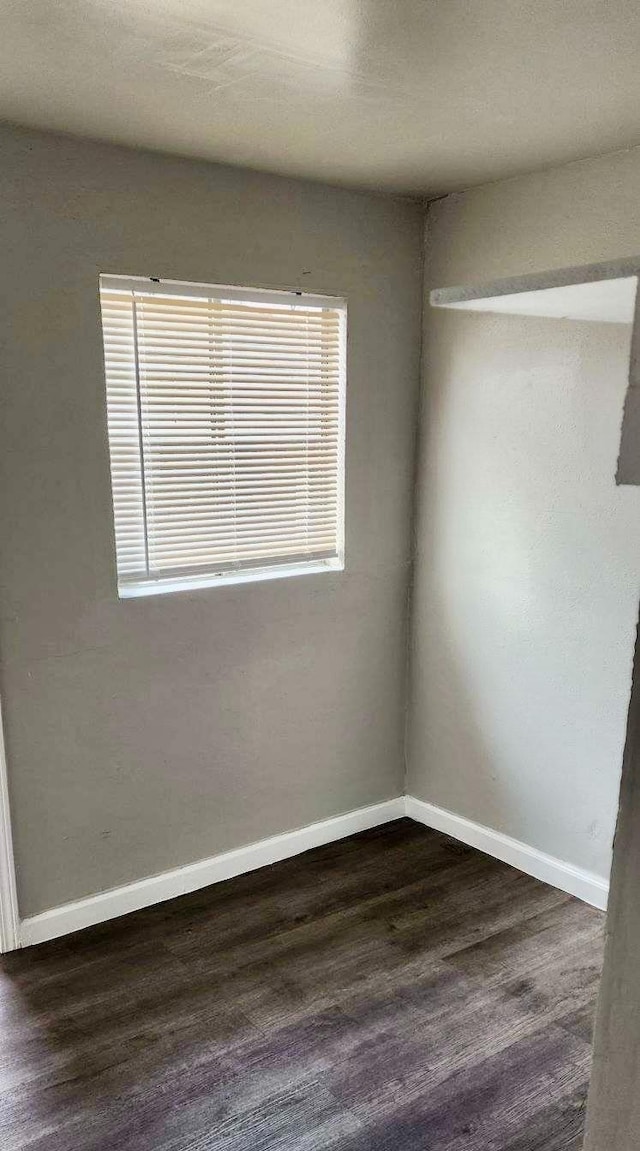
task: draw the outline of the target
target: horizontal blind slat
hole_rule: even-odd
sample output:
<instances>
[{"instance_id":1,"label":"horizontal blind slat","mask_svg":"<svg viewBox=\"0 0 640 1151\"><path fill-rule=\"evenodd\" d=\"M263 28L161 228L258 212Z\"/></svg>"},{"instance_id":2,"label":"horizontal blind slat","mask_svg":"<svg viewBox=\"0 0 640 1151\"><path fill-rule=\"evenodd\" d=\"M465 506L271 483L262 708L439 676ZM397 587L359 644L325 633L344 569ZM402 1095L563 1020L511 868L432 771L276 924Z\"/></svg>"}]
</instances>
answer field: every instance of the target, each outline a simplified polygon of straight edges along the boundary
<instances>
[{"instance_id":1,"label":"horizontal blind slat","mask_svg":"<svg viewBox=\"0 0 640 1151\"><path fill-rule=\"evenodd\" d=\"M252 565L287 565L305 558L336 559L340 552L344 365L344 310L330 301L323 307L318 297L305 308L304 297L281 305L273 298L225 299L223 290L186 286L182 297L179 285L145 294L144 281L128 281L121 291L113 286L116 277L109 277L109 286L101 288L109 437L118 571L121 583L152 580L170 573L233 572Z\"/></svg>"}]
</instances>

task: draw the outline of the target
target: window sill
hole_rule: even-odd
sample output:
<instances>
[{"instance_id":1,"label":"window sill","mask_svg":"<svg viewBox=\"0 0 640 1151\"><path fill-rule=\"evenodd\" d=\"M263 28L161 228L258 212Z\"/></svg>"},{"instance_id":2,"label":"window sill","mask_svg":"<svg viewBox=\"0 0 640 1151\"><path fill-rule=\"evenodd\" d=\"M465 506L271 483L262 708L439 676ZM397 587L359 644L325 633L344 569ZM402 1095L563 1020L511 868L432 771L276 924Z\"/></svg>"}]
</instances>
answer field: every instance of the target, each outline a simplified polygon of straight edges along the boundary
<instances>
[{"instance_id":1,"label":"window sill","mask_svg":"<svg viewBox=\"0 0 640 1151\"><path fill-rule=\"evenodd\" d=\"M118 588L118 595L120 599L136 598L216 587L244 584L331 571L344 571L344 560L340 558L332 558L293 564L243 570L225 573L174 577L120 584Z\"/></svg>"}]
</instances>

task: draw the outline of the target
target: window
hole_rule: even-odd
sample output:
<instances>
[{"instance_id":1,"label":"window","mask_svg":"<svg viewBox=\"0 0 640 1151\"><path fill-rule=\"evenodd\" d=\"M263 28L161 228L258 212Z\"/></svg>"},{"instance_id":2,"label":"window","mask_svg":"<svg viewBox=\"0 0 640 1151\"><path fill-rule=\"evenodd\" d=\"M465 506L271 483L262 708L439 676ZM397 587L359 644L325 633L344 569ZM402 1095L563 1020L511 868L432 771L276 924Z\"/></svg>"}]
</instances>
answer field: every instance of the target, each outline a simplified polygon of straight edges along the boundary
<instances>
[{"instance_id":1,"label":"window","mask_svg":"<svg viewBox=\"0 0 640 1151\"><path fill-rule=\"evenodd\" d=\"M101 275L100 288L104 342L109 437L119 595L123 597L343 567L346 304L340 298Z\"/></svg>"}]
</instances>

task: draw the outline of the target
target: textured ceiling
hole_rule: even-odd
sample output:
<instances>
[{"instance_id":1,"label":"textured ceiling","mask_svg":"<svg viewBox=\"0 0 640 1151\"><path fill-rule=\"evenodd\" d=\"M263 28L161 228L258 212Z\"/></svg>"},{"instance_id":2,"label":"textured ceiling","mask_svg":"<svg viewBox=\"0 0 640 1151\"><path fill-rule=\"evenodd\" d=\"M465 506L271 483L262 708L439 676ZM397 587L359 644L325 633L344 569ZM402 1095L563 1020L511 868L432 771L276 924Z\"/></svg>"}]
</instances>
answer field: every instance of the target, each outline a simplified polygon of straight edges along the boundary
<instances>
[{"instance_id":1,"label":"textured ceiling","mask_svg":"<svg viewBox=\"0 0 640 1151\"><path fill-rule=\"evenodd\" d=\"M640 143L640 3L636 0L0 0L0 119L332 182L430 195Z\"/></svg>"}]
</instances>

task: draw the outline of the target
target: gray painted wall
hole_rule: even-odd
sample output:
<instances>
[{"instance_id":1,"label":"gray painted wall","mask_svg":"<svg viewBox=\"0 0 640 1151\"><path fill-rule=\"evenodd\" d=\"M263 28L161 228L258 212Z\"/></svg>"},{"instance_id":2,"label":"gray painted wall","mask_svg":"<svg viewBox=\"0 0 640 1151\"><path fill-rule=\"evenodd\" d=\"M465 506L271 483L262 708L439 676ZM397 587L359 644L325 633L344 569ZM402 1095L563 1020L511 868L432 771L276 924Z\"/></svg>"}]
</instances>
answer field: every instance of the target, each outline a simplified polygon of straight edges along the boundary
<instances>
[{"instance_id":1,"label":"gray painted wall","mask_svg":"<svg viewBox=\"0 0 640 1151\"><path fill-rule=\"evenodd\" d=\"M617 804L640 577L640 491L614 485L631 329L617 326L451 313L426 308L425 320L425 376L419 471L408 787L409 792L606 877ZM640 154L627 153L478 189L435 203L428 214L427 289L640 253Z\"/></svg>"},{"instance_id":2,"label":"gray painted wall","mask_svg":"<svg viewBox=\"0 0 640 1151\"><path fill-rule=\"evenodd\" d=\"M21 914L28 914L402 792L409 527L419 352L422 214L417 205L214 166L9 129L0 133L2 417L0 423L0 633L1 675ZM347 296L349 308L347 452L347 571L121 602L116 591L97 280L100 271L201 281L302 288Z\"/></svg>"},{"instance_id":3,"label":"gray painted wall","mask_svg":"<svg viewBox=\"0 0 640 1151\"><path fill-rule=\"evenodd\" d=\"M640 947L640 897L638 879L640 872L640 637L637 641L620 796L620 810L616 833L607 924L607 939L604 967L600 990L585 1144L585 1151L637 1151L640 1141L640 983L638 975L638 951ZM635 449L640 452L640 441Z\"/></svg>"}]
</instances>

